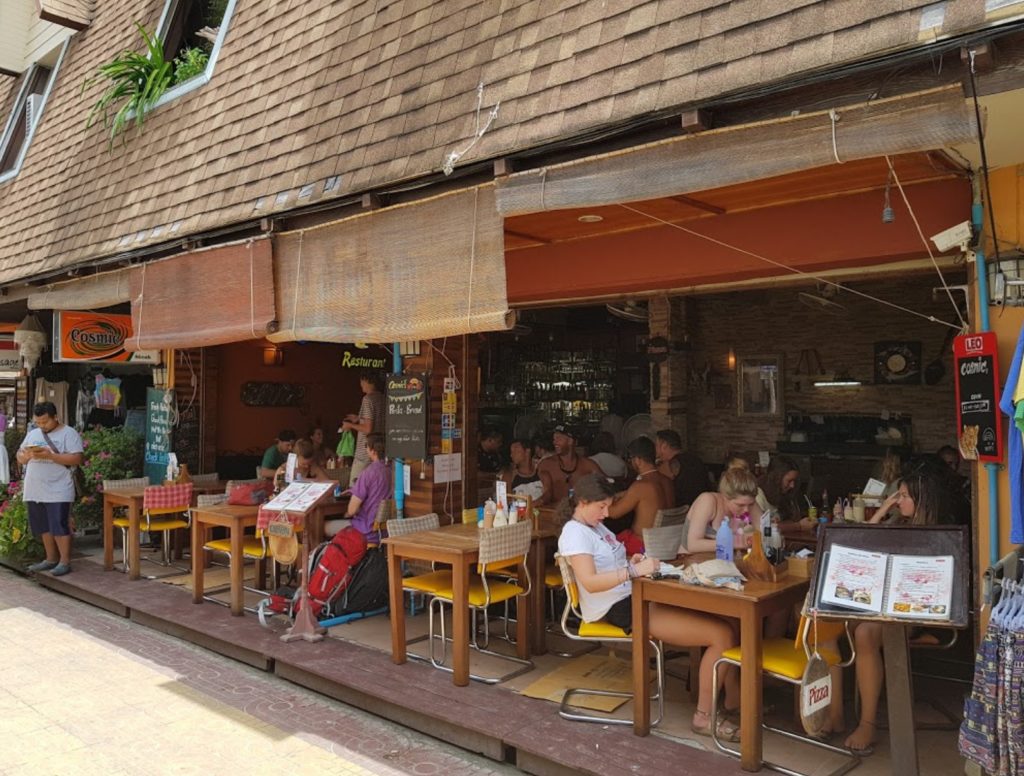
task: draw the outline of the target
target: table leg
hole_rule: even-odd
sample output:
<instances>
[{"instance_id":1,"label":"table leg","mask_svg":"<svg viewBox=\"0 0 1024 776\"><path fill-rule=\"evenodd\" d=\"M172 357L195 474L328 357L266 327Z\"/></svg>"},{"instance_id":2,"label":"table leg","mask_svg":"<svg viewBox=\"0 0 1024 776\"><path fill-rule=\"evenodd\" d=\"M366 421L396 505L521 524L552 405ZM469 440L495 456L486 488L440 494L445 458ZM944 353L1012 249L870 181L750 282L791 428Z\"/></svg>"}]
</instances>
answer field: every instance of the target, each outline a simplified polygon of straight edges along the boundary
<instances>
[{"instance_id":1,"label":"table leg","mask_svg":"<svg viewBox=\"0 0 1024 776\"><path fill-rule=\"evenodd\" d=\"M390 618L392 641L392 661L397 664L402 664L406 662L406 639L404 601L402 586L402 578L401 559L395 552L393 546L388 546L387 551L389 587Z\"/></svg>"},{"instance_id":2,"label":"table leg","mask_svg":"<svg viewBox=\"0 0 1024 776\"><path fill-rule=\"evenodd\" d=\"M632 597L633 643L633 664L634 722L633 727L634 733L639 736L647 736L650 731L650 684L649 667L650 653L649 632L650 626L648 602L643 598L643 588L641 584L634 584Z\"/></svg>"},{"instance_id":3,"label":"table leg","mask_svg":"<svg viewBox=\"0 0 1024 776\"><path fill-rule=\"evenodd\" d=\"M453 642L452 646L453 658L453 683L458 686L466 686L469 682L469 611L468 604L469 566L465 563L458 563L453 568Z\"/></svg>"},{"instance_id":4,"label":"table leg","mask_svg":"<svg viewBox=\"0 0 1024 776\"><path fill-rule=\"evenodd\" d=\"M230 561L231 613L236 616L243 615L244 592L243 587L244 560L243 553L243 528L235 521L230 529L231 554Z\"/></svg>"},{"instance_id":5,"label":"table leg","mask_svg":"<svg viewBox=\"0 0 1024 776\"><path fill-rule=\"evenodd\" d=\"M917 776L919 769L914 722L907 627L901 624L886 623L882 625L884 658L892 772L907 776Z\"/></svg>"},{"instance_id":6,"label":"table leg","mask_svg":"<svg viewBox=\"0 0 1024 776\"><path fill-rule=\"evenodd\" d=\"M205 543L206 526L194 515L191 530L191 558L192 568L193 602L197 604L203 602L204 588L205 554L203 547Z\"/></svg>"},{"instance_id":7,"label":"table leg","mask_svg":"<svg viewBox=\"0 0 1024 776\"><path fill-rule=\"evenodd\" d=\"M103 536L104 558L103 563L105 572L113 569L113 510L114 506L108 498L104 495L103 520ZM123 548L123 552L127 553L127 548Z\"/></svg>"},{"instance_id":8,"label":"table leg","mask_svg":"<svg viewBox=\"0 0 1024 776\"><path fill-rule=\"evenodd\" d=\"M521 659L529 659L531 650L530 637L530 629L537 622L532 604L532 597L537 596L538 590L534 583L529 596L517 598L516 603L517 607L516 620L516 654ZM518 580L521 587L526 588L527 571L525 563L518 566Z\"/></svg>"},{"instance_id":9,"label":"table leg","mask_svg":"<svg viewBox=\"0 0 1024 776\"><path fill-rule=\"evenodd\" d=\"M741 619L741 633L740 637L742 666L740 706L741 712L741 766L743 770L756 771L761 769L762 744L762 615L754 606L745 607Z\"/></svg>"},{"instance_id":10,"label":"table leg","mask_svg":"<svg viewBox=\"0 0 1024 776\"><path fill-rule=\"evenodd\" d=\"M140 536L140 504L138 499L132 497L128 506L129 528L128 534L129 550L129 580L137 580L141 577Z\"/></svg>"},{"instance_id":11,"label":"table leg","mask_svg":"<svg viewBox=\"0 0 1024 776\"><path fill-rule=\"evenodd\" d=\"M535 539L532 543L529 558L530 575L532 587L527 606L530 617L530 647L533 655L542 655L546 653L545 618L545 604L547 596L547 589L544 581L546 561L546 542L541 539Z\"/></svg>"}]
</instances>

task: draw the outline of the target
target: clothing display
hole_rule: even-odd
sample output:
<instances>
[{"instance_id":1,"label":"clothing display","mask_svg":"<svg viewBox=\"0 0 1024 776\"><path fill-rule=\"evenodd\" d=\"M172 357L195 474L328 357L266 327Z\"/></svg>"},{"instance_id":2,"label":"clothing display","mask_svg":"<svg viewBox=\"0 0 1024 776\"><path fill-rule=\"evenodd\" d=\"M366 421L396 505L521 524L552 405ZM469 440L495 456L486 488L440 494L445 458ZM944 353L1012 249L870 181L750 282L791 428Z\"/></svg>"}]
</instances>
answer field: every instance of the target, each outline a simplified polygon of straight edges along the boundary
<instances>
[{"instance_id":1,"label":"clothing display","mask_svg":"<svg viewBox=\"0 0 1024 776\"><path fill-rule=\"evenodd\" d=\"M56 417L65 423L68 419L68 396L69 384L65 381L51 382L40 377L36 382L36 391L35 402L52 402L56 408Z\"/></svg>"},{"instance_id":2,"label":"clothing display","mask_svg":"<svg viewBox=\"0 0 1024 776\"><path fill-rule=\"evenodd\" d=\"M964 717L959 736L959 750L964 757L976 763L993 776L1009 776L1020 773L1024 763L1024 646L1024 585L1004 580L1002 596L992 611L987 630L978 649L972 691L964 704Z\"/></svg>"},{"instance_id":3,"label":"clothing display","mask_svg":"<svg viewBox=\"0 0 1024 776\"><path fill-rule=\"evenodd\" d=\"M1017 544L1024 543L1024 437L1021 430L1016 423L1017 410L1024 402L1019 402L1018 397L1024 396L1024 386L1022 386L1022 359L1024 359L1024 330L1022 328L1000 400L1000 410L1010 419L1007 450L1007 472L1009 476L1010 492L1010 542Z\"/></svg>"},{"instance_id":4,"label":"clothing display","mask_svg":"<svg viewBox=\"0 0 1024 776\"><path fill-rule=\"evenodd\" d=\"M108 378L101 374L95 376L95 400L97 408L114 411L114 413L124 415L124 400L121 388L121 378Z\"/></svg>"}]
</instances>

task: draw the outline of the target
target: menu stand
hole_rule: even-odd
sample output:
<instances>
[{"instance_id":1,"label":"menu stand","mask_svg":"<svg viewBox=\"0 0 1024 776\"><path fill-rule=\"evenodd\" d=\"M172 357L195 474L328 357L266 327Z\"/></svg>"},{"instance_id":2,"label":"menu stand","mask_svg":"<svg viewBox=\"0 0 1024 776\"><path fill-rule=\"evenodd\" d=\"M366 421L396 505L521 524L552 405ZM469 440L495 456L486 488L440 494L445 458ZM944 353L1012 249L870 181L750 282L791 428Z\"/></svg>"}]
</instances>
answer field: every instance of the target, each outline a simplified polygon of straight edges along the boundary
<instances>
[{"instance_id":1,"label":"menu stand","mask_svg":"<svg viewBox=\"0 0 1024 776\"><path fill-rule=\"evenodd\" d=\"M284 642L292 642L300 639L309 642L316 642L324 638L327 630L319 625L313 614L308 595L307 584L309 549L309 531L307 526L303 533L300 574L300 586L298 602L298 611L292 626L279 638Z\"/></svg>"}]
</instances>

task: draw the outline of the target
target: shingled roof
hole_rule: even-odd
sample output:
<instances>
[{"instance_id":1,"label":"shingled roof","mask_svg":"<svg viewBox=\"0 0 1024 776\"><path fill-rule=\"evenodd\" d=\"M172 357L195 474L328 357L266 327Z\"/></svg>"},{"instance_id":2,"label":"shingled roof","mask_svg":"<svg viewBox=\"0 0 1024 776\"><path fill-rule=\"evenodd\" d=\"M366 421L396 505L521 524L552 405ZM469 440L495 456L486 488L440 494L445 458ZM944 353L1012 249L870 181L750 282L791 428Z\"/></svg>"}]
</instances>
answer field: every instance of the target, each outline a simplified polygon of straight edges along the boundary
<instances>
[{"instance_id":1,"label":"shingled roof","mask_svg":"<svg viewBox=\"0 0 1024 776\"><path fill-rule=\"evenodd\" d=\"M98 4L90 27L73 38L19 176L0 186L0 282L9 282L118 254L123 251L297 207L318 198L356 193L437 171L448 152L464 148L473 135L478 83L484 82L484 110L501 101L497 120L461 162L502 155L651 112L705 101L723 93L918 43L925 0L609 0L600 3L583 0L396 0L390 3L313 0L267 3L239 0L211 82L150 114L143 131L109 153L103 127L85 128L85 119L99 88L82 93L83 80L118 50L136 45L135 19L153 29L164 0L120 0ZM942 33L984 24L984 0L948 0ZM324 182L336 175L340 185L325 194Z\"/></svg>"}]
</instances>

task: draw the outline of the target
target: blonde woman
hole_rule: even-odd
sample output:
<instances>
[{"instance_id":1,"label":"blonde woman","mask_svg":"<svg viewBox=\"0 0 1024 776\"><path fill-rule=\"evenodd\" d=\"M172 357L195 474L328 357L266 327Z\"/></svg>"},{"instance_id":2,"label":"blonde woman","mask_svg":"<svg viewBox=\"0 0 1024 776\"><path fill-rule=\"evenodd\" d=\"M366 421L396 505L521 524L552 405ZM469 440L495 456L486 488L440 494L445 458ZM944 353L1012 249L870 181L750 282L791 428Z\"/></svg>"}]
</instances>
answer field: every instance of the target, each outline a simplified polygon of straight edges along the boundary
<instances>
[{"instance_id":1,"label":"blonde woman","mask_svg":"<svg viewBox=\"0 0 1024 776\"><path fill-rule=\"evenodd\" d=\"M755 526L763 511L757 504L758 486L754 475L748 470L740 468L726 469L720 480L718 492L705 492L696 499L688 512L689 526L686 546L691 553L700 552L715 552L715 537L724 517L735 518L748 515Z\"/></svg>"}]
</instances>

